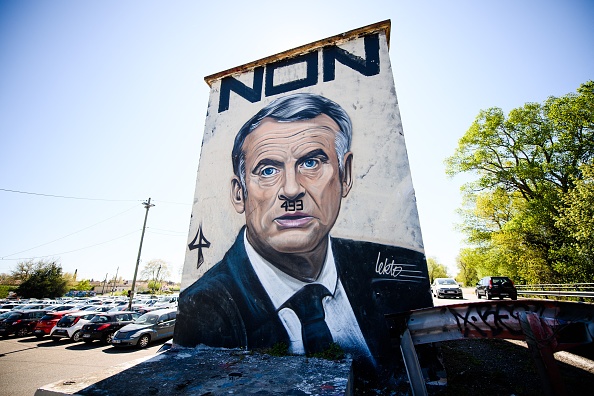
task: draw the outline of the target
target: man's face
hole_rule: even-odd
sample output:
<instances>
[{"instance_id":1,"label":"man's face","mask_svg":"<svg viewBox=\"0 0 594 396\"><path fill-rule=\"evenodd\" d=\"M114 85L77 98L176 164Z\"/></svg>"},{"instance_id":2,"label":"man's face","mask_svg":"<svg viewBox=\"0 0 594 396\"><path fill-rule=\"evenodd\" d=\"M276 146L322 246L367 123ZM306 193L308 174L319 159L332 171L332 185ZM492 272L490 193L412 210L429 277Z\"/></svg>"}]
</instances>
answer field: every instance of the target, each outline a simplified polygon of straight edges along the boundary
<instances>
[{"instance_id":1,"label":"man's face","mask_svg":"<svg viewBox=\"0 0 594 396\"><path fill-rule=\"evenodd\" d=\"M278 253L306 254L325 244L327 236L338 215L342 197L347 196L351 183L351 152L345 155L345 176L341 179L334 141L339 126L325 114L310 120L291 122L278 122L272 119L266 119L248 135L244 143L247 197L243 197L238 179L234 177L232 197L236 210L240 213L245 212L248 238L257 250L266 257L276 257Z\"/></svg>"}]
</instances>

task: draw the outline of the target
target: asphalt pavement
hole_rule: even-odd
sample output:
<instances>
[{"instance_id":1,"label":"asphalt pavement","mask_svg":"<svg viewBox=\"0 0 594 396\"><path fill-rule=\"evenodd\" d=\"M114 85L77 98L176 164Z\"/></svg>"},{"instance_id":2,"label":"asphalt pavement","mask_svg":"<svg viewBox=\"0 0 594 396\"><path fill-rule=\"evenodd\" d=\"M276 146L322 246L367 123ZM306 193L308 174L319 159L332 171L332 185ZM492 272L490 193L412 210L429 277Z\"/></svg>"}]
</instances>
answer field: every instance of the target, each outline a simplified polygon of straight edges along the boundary
<instances>
[{"instance_id":1,"label":"asphalt pavement","mask_svg":"<svg viewBox=\"0 0 594 396\"><path fill-rule=\"evenodd\" d=\"M135 348L118 348L103 345L98 342L87 344L81 342L75 343L65 340L56 342L46 337L40 340L35 337L16 338L11 336L0 340L0 396L32 396L39 387L46 384L73 377L86 376L122 363L141 358L154 356L163 342L157 342L142 350Z\"/></svg>"}]
</instances>

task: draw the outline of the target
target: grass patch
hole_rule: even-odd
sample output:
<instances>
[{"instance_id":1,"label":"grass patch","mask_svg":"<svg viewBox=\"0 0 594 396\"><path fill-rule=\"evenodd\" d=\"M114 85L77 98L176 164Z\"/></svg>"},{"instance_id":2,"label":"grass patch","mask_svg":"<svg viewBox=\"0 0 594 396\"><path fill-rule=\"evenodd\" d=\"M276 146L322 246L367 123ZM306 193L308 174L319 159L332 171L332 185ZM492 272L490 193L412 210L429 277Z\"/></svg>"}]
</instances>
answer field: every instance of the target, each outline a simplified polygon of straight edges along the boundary
<instances>
[{"instance_id":1,"label":"grass patch","mask_svg":"<svg viewBox=\"0 0 594 396\"><path fill-rule=\"evenodd\" d=\"M8 285L0 285L0 298L4 299L5 298L7 297L10 291L17 291L15 290L19 287L18 286Z\"/></svg>"}]
</instances>

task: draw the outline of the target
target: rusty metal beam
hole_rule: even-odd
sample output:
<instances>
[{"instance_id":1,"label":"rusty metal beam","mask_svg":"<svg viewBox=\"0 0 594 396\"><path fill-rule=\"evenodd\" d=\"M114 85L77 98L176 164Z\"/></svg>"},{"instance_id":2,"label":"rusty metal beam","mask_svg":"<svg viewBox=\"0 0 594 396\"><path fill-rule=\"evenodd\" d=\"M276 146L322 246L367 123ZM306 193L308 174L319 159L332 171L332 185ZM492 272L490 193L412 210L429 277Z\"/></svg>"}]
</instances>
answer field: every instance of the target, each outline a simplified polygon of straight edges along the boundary
<instances>
[{"instance_id":1,"label":"rusty metal beam","mask_svg":"<svg viewBox=\"0 0 594 396\"><path fill-rule=\"evenodd\" d=\"M479 338L492 338L522 340L527 342L546 390L550 395L565 395L565 390L553 353L594 342L594 304L544 300L501 300L495 301L465 303L421 309L402 314L386 315L392 338L400 340L404 332L409 332L414 345L464 339Z\"/></svg>"}]
</instances>

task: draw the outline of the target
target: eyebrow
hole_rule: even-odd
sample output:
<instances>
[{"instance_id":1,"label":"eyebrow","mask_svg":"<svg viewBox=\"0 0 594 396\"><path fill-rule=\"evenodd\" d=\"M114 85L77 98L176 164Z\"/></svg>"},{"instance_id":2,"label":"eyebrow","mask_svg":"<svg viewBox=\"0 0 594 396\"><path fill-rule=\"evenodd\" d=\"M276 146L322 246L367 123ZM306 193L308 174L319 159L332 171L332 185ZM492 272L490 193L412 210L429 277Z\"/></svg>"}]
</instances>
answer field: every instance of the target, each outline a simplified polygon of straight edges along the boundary
<instances>
[{"instance_id":1,"label":"eyebrow","mask_svg":"<svg viewBox=\"0 0 594 396\"><path fill-rule=\"evenodd\" d=\"M328 155L327 155L323 149L316 149L307 153L299 158L297 162L301 163L307 159L312 158L318 158L322 160L323 162L327 162L329 159Z\"/></svg>"},{"instance_id":2,"label":"eyebrow","mask_svg":"<svg viewBox=\"0 0 594 396\"><path fill-rule=\"evenodd\" d=\"M282 162L271 159L266 158L261 160L253 167L253 168L251 172L256 173L255 171L260 168L264 166L272 166L280 168L284 165Z\"/></svg>"}]
</instances>

